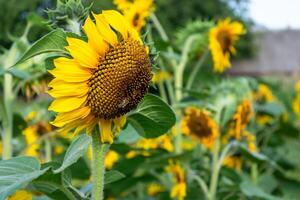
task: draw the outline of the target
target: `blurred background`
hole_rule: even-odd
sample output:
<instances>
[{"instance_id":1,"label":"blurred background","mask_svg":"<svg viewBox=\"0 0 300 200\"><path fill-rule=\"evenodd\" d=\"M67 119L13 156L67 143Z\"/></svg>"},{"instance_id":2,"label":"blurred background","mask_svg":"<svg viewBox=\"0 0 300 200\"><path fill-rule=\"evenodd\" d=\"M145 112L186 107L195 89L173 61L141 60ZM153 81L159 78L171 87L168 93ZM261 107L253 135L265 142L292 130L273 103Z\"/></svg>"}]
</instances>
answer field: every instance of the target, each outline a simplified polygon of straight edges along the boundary
<instances>
[{"instance_id":1,"label":"blurred background","mask_svg":"<svg viewBox=\"0 0 300 200\"><path fill-rule=\"evenodd\" d=\"M238 51L233 67L228 73L235 75L249 75L253 76L270 75L290 75L295 78L299 77L300 65L300 30L299 32L300 25L298 8L300 7L300 1L296 0L191 0L187 1L169 0L156 0L157 16L160 18L164 27L168 30L175 30L184 25L188 22L195 19L217 19L227 17L243 21L249 31L239 44ZM37 18L46 19L47 15L44 11L50 8L55 8L56 0L9 0L11 1L0 0L0 43L3 48L9 48L12 43L12 38L23 32L25 28L27 18ZM112 1L104 0L84 0L84 4L88 5L92 3L93 10L114 8ZM30 29L29 40L34 41L48 31L44 26L45 32L39 27Z\"/></svg>"}]
</instances>

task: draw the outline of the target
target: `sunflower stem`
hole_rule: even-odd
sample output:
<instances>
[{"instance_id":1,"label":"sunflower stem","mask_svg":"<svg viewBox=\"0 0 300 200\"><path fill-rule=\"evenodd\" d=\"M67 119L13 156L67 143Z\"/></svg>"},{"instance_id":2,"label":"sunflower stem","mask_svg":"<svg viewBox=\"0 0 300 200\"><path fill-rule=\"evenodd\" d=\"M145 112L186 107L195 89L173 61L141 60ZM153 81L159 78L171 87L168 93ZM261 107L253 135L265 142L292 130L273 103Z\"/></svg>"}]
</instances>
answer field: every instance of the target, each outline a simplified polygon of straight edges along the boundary
<instances>
[{"instance_id":1,"label":"sunflower stem","mask_svg":"<svg viewBox=\"0 0 300 200\"><path fill-rule=\"evenodd\" d=\"M3 144L3 152L2 159L8 159L12 157L13 151L12 141L13 129L13 102L14 98L13 87L13 77L10 73L6 72L4 75L3 90L4 91L3 102L4 112L2 113L3 117L3 131L4 131L2 136ZM15 62L16 57L18 57L18 50L17 48L14 44L9 51L4 62L4 69L7 70L12 66Z\"/></svg>"},{"instance_id":2,"label":"sunflower stem","mask_svg":"<svg viewBox=\"0 0 300 200\"><path fill-rule=\"evenodd\" d=\"M219 173L220 167L218 166L219 156L220 144L220 140L218 136L214 145L212 163L212 174L211 178L210 187L209 200L215 200L216 198L216 194L218 183Z\"/></svg>"},{"instance_id":3,"label":"sunflower stem","mask_svg":"<svg viewBox=\"0 0 300 200\"><path fill-rule=\"evenodd\" d=\"M45 160L46 162L50 162L52 159L52 150L51 143L48 137L45 141Z\"/></svg>"},{"instance_id":4,"label":"sunflower stem","mask_svg":"<svg viewBox=\"0 0 300 200\"><path fill-rule=\"evenodd\" d=\"M158 19L155 14L153 14L150 16L155 28L156 28L156 29L161 37L163 41L168 42L170 41L168 36L166 32ZM173 69L176 69L177 64L176 60L172 59L170 59L170 62L173 67ZM172 47L170 45L167 49L169 54L173 55L174 53L174 51Z\"/></svg>"},{"instance_id":5,"label":"sunflower stem","mask_svg":"<svg viewBox=\"0 0 300 200\"><path fill-rule=\"evenodd\" d=\"M257 180L258 174L257 164L256 163L252 163L251 166L251 178L253 183L256 184L257 184Z\"/></svg>"},{"instance_id":6,"label":"sunflower stem","mask_svg":"<svg viewBox=\"0 0 300 200\"><path fill-rule=\"evenodd\" d=\"M92 199L95 200L103 200L104 194L104 181L105 171L104 160L106 153L108 150L110 145L106 144L101 144L100 139L100 134L98 130L97 129L93 131L92 136L92 150L93 154L92 161L92 178L93 182L92 195Z\"/></svg>"},{"instance_id":7,"label":"sunflower stem","mask_svg":"<svg viewBox=\"0 0 300 200\"><path fill-rule=\"evenodd\" d=\"M193 68L192 73L191 73L187 83L186 89L189 90L192 88L194 81L195 83L195 78L196 78L199 72L199 71L202 67L209 53L209 51L207 48L201 57L197 62L195 67Z\"/></svg>"}]
</instances>

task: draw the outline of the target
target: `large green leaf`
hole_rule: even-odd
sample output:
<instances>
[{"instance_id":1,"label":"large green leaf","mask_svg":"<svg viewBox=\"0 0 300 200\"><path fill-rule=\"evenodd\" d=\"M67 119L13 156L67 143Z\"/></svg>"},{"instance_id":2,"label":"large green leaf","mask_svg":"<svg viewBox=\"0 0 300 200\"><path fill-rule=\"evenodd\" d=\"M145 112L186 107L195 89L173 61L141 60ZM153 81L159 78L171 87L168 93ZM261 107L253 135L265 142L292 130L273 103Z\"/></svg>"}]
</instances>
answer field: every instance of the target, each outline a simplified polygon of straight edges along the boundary
<instances>
[{"instance_id":1,"label":"large green leaf","mask_svg":"<svg viewBox=\"0 0 300 200\"><path fill-rule=\"evenodd\" d=\"M240 186L241 190L246 196L251 198L252 199L254 197L258 197L262 199L269 200L280 200L281 198L276 197L268 193L267 193L260 188L260 187L249 182L245 181Z\"/></svg>"},{"instance_id":2,"label":"large green leaf","mask_svg":"<svg viewBox=\"0 0 300 200\"><path fill-rule=\"evenodd\" d=\"M84 134L81 134L74 140L73 141L67 150L66 154L65 155L63 163L59 169L54 170L54 173L59 173L76 162L77 162L77 160L85 154L88 148L91 143L91 139L88 135Z\"/></svg>"},{"instance_id":3,"label":"large green leaf","mask_svg":"<svg viewBox=\"0 0 300 200\"><path fill-rule=\"evenodd\" d=\"M175 123L176 119L174 111L162 100L158 97L149 93L139 105L136 112L133 113L128 116L128 120L131 125L135 128L140 135L146 138L154 138L159 136L165 133L171 129Z\"/></svg>"},{"instance_id":4,"label":"large green leaf","mask_svg":"<svg viewBox=\"0 0 300 200\"><path fill-rule=\"evenodd\" d=\"M8 160L4 160L0 162L0 200L3 200L8 196L12 194L17 190L23 187L31 181L37 178L43 174L49 169L47 168L41 170L41 167L39 162L36 158L30 157L22 156L20 157L16 157Z\"/></svg>"},{"instance_id":5,"label":"large green leaf","mask_svg":"<svg viewBox=\"0 0 300 200\"><path fill-rule=\"evenodd\" d=\"M63 53L67 53L64 49L64 48L67 44L65 37L66 37L65 33L61 30L56 30L49 33L40 39L35 42L25 53L17 62L15 65L19 64L33 57L44 53L57 52Z\"/></svg>"}]
</instances>

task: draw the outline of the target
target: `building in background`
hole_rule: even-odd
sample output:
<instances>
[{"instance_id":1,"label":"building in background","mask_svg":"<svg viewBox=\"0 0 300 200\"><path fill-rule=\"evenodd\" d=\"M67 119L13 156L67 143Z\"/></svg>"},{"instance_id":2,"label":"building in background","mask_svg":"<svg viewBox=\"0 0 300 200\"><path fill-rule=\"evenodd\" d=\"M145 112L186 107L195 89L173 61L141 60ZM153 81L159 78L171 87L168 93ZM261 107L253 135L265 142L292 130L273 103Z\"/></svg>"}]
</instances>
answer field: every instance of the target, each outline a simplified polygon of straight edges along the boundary
<instances>
[{"instance_id":1,"label":"building in background","mask_svg":"<svg viewBox=\"0 0 300 200\"><path fill-rule=\"evenodd\" d=\"M233 67L229 71L229 73L235 75L248 75L252 76L273 75L290 75L294 77L300 77L300 30L285 29L287 30L273 31L257 31L254 33L255 35L256 54L254 58L236 61L233 63Z\"/></svg>"}]
</instances>

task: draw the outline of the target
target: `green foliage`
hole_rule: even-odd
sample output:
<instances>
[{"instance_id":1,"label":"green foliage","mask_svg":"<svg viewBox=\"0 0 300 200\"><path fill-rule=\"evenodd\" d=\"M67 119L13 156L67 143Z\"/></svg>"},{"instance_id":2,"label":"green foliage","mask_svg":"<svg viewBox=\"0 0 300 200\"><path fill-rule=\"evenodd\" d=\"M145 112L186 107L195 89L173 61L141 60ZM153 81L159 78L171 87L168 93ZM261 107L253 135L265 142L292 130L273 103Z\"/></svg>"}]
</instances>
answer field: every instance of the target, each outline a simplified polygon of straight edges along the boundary
<instances>
[{"instance_id":1,"label":"green foliage","mask_svg":"<svg viewBox=\"0 0 300 200\"><path fill-rule=\"evenodd\" d=\"M54 169L54 173L59 173L61 172L68 167L73 164L81 157L85 154L88 148L91 143L91 139L88 135L82 134L83 135L79 135L76 139L75 138L69 147L65 155L64 160L62 164L62 166L55 170Z\"/></svg>"},{"instance_id":2,"label":"green foliage","mask_svg":"<svg viewBox=\"0 0 300 200\"><path fill-rule=\"evenodd\" d=\"M152 138L157 137L168 132L172 128L175 123L176 119L174 111L162 100L158 97L153 95L147 94L144 99L139 105L136 111L128 116L128 121L136 130L140 135L146 138Z\"/></svg>"},{"instance_id":3,"label":"green foliage","mask_svg":"<svg viewBox=\"0 0 300 200\"><path fill-rule=\"evenodd\" d=\"M4 160L0 161L0 199L3 200L7 197L12 194L17 190L23 187L31 181L37 178L43 174L49 169L47 168L43 169L42 170L39 162L36 158L30 157L26 157L22 156L20 157L16 157L9 160Z\"/></svg>"},{"instance_id":4,"label":"green foliage","mask_svg":"<svg viewBox=\"0 0 300 200\"><path fill-rule=\"evenodd\" d=\"M35 56L45 53L54 53L52 52L61 53L67 53L64 49L67 43L65 38L66 36L64 32L60 30L56 30L49 33L40 39L35 42L24 54L17 62L15 65L19 64Z\"/></svg>"}]
</instances>

